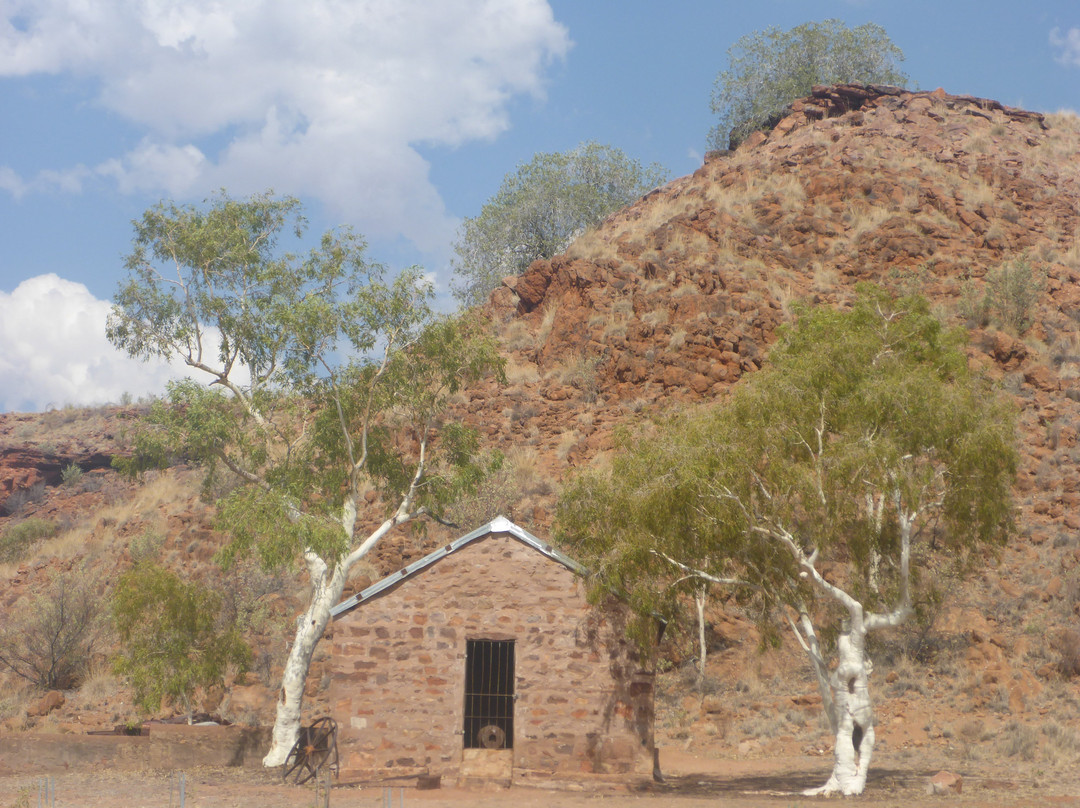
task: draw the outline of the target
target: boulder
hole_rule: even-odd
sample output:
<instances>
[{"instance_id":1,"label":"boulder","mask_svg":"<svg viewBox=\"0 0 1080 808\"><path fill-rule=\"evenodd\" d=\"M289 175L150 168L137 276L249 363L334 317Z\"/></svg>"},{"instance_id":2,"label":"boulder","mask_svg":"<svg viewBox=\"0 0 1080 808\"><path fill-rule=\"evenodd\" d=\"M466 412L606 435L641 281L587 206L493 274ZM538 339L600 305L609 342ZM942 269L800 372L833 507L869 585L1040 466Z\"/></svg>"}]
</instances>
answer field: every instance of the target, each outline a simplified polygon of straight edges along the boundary
<instances>
[{"instance_id":1,"label":"boulder","mask_svg":"<svg viewBox=\"0 0 1080 808\"><path fill-rule=\"evenodd\" d=\"M947 771L940 771L929 779L927 790L927 794L932 795L947 795L952 794L957 795L961 794L962 790L963 780L961 776Z\"/></svg>"},{"instance_id":2,"label":"boulder","mask_svg":"<svg viewBox=\"0 0 1080 808\"><path fill-rule=\"evenodd\" d=\"M42 698L35 702L27 708L27 716L32 717L48 715L52 711L61 707L65 704L66 700L64 696L60 691L53 690L46 693Z\"/></svg>"}]
</instances>

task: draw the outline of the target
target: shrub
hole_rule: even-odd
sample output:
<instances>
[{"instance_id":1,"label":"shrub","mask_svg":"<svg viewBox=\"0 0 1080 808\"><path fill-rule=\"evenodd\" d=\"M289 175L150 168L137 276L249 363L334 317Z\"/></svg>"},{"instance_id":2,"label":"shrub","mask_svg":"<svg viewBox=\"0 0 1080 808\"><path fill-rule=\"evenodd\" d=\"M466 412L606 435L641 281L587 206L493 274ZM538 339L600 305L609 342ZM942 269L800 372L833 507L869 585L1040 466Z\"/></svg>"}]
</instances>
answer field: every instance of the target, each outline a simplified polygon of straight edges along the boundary
<instances>
[{"instance_id":1,"label":"shrub","mask_svg":"<svg viewBox=\"0 0 1080 808\"><path fill-rule=\"evenodd\" d=\"M958 306L959 312L969 327L975 327L982 328L989 324L991 317L991 301L987 291L978 289L971 280L967 280L962 289Z\"/></svg>"},{"instance_id":2,"label":"shrub","mask_svg":"<svg viewBox=\"0 0 1080 808\"><path fill-rule=\"evenodd\" d=\"M1028 260L1022 257L1017 259L1010 264L1003 264L987 275L987 296L991 307L996 313L1003 325L1013 329L1019 334L1027 330L1032 324L1033 310L1043 289L1044 284L1040 273L1035 271Z\"/></svg>"},{"instance_id":3,"label":"shrub","mask_svg":"<svg viewBox=\"0 0 1080 808\"><path fill-rule=\"evenodd\" d=\"M128 551L134 563L151 560L157 557L165 539L163 535L155 531L148 529L141 534L130 539L128 546Z\"/></svg>"},{"instance_id":4,"label":"shrub","mask_svg":"<svg viewBox=\"0 0 1080 808\"><path fill-rule=\"evenodd\" d=\"M1080 676L1080 632L1069 630L1062 632L1059 650L1060 658L1058 665L1059 672L1066 677Z\"/></svg>"},{"instance_id":5,"label":"shrub","mask_svg":"<svg viewBox=\"0 0 1080 808\"><path fill-rule=\"evenodd\" d=\"M1032 326L1034 309L1045 285L1043 275L1033 268L1027 258L1018 258L1010 264L1003 264L987 273L985 287L980 292L970 280L964 284L957 309L969 327L984 327L994 321L1001 327L1010 328L1019 335Z\"/></svg>"},{"instance_id":6,"label":"shrub","mask_svg":"<svg viewBox=\"0 0 1080 808\"><path fill-rule=\"evenodd\" d=\"M1009 757L1019 756L1023 761L1034 761L1038 748L1039 735L1037 730L1017 720L1011 720L998 735L998 748L1001 753Z\"/></svg>"},{"instance_id":7,"label":"shrub","mask_svg":"<svg viewBox=\"0 0 1080 808\"><path fill-rule=\"evenodd\" d=\"M791 102L810 94L813 86L851 82L903 84L908 77L896 67L905 57L880 26L869 23L850 29L841 20L831 19L820 23L808 22L784 32L775 27L742 36L728 51L728 68L716 77L710 107L720 118L710 135L710 148L734 148L752 132L775 125L783 111Z\"/></svg>"},{"instance_id":8,"label":"shrub","mask_svg":"<svg viewBox=\"0 0 1080 808\"><path fill-rule=\"evenodd\" d=\"M83 477L83 471L79 465L74 462L63 468L61 472L61 476L62 484L67 487L75 487L80 483Z\"/></svg>"},{"instance_id":9,"label":"shrub","mask_svg":"<svg viewBox=\"0 0 1080 808\"><path fill-rule=\"evenodd\" d=\"M85 675L93 649L101 634L100 599L88 575L77 576L69 573L54 576L43 592L29 600L24 600L6 620L0 632L0 663L21 677L44 689L68 689L78 686Z\"/></svg>"},{"instance_id":10,"label":"shrub","mask_svg":"<svg viewBox=\"0 0 1080 808\"><path fill-rule=\"evenodd\" d=\"M7 528L0 537L0 563L10 563L22 561L27 555L31 547L38 542L44 539L50 538L58 533L58 525L51 521L38 518L30 518Z\"/></svg>"},{"instance_id":11,"label":"shrub","mask_svg":"<svg viewBox=\"0 0 1080 808\"><path fill-rule=\"evenodd\" d=\"M12 492L5 501L3 507L3 512L9 515L15 515L22 511L27 505L40 501L45 497L46 487L44 481L40 481L24 489L20 489Z\"/></svg>"},{"instance_id":12,"label":"shrub","mask_svg":"<svg viewBox=\"0 0 1080 808\"><path fill-rule=\"evenodd\" d=\"M614 147L588 142L563 153L539 153L505 177L497 193L484 204L478 216L464 219L455 247L453 294L465 306L482 304L505 276L521 274L534 260L551 257L565 250L576 237L614 211L624 207L665 180L667 172L659 165L645 166Z\"/></svg>"},{"instance_id":13,"label":"shrub","mask_svg":"<svg viewBox=\"0 0 1080 808\"><path fill-rule=\"evenodd\" d=\"M196 688L220 683L229 667L245 671L251 660L251 651L241 637L233 615L226 613L219 593L195 583L182 580L174 573L150 562L142 562L120 577L112 601L113 618L124 651L115 658L116 672L130 679L138 704L149 713L157 710L166 696L182 702L190 719L192 711L191 696Z\"/></svg>"},{"instance_id":14,"label":"shrub","mask_svg":"<svg viewBox=\"0 0 1080 808\"><path fill-rule=\"evenodd\" d=\"M514 483L512 470L501 452L496 451L491 455L481 459L482 476L468 491L457 497L447 510L446 514L450 521L464 529L472 529L482 525L501 515L511 516L513 507L521 499L521 494Z\"/></svg>"}]
</instances>

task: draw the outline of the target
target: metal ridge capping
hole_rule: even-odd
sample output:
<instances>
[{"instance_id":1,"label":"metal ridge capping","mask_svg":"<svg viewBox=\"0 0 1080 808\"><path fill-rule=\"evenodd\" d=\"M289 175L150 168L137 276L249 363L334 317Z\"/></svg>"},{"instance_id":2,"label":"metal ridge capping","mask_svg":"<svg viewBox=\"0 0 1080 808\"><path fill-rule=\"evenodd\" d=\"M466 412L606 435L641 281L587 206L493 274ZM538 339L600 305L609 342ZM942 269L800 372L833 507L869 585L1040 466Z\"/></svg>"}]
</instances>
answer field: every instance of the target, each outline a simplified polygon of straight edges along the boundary
<instances>
[{"instance_id":1,"label":"metal ridge capping","mask_svg":"<svg viewBox=\"0 0 1080 808\"><path fill-rule=\"evenodd\" d=\"M448 555L476 540L491 534L502 533L508 534L580 575L586 574L586 568L508 519L500 515L491 521L380 580L358 593L346 599L331 609L331 617L335 618L341 614L368 600Z\"/></svg>"}]
</instances>

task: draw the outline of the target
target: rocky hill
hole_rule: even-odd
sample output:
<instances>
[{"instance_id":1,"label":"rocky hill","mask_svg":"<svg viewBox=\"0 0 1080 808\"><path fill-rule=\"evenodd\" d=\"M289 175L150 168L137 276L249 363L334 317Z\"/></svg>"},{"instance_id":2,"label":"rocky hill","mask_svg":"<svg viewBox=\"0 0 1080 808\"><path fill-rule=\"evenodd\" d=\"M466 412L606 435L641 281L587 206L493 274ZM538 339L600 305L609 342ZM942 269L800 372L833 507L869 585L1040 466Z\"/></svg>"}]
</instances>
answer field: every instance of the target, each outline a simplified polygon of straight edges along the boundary
<instances>
[{"instance_id":1,"label":"rocky hill","mask_svg":"<svg viewBox=\"0 0 1080 808\"><path fill-rule=\"evenodd\" d=\"M971 328L970 360L998 379L1021 408L1022 466L1016 485L1020 529L1013 544L949 598L926 636L893 638L881 645L880 744L969 756L981 745L1003 758L1059 762L1077 759L1080 737L1036 728L1080 719L1080 676L1068 676L1070 643L1080 625L1080 380L1080 124L1074 116L1035 114L984 99L882 87L825 87L795 104L772 132L753 135L735 152L711 152L699 170L658 189L580 237L566 253L503 282L487 304L508 356L508 386L483 385L460 396L457 412L509 461L478 497L458 508L458 521L477 524L500 510L539 533L548 534L558 485L576 467L606 461L616 425L637 423L667 409L711 401L767 360L769 347L795 300L842 306L860 280L923 292L943 319ZM211 507L199 502L192 471L177 467L141 488L119 481L94 458L122 448L121 425L138 411L120 409L71 419L88 425L78 438L55 437L42 416L4 416L0 423L0 500L17 501L0 511L0 531L33 515L59 519L69 528L0 570L0 600L9 608L55 568L91 564L102 586L150 542L168 563L211 578L217 574L209 558L222 539L210 529ZM676 668L665 680L661 736L742 756L827 749L808 672L792 648L760 654L754 631L736 611L720 604L712 614L712 695L691 693ZM0 704L0 721L17 728L127 718L123 688L103 671L46 718L25 715L32 694ZM264 720L285 635L268 618L256 631L262 667L207 703L240 718ZM354 585L397 566L447 536L433 527L425 538L406 536L387 541ZM250 578L250 590L285 624L300 595L281 579ZM64 484L61 472L74 461L102 484L92 492ZM308 690L317 712L322 684L317 669ZM42 482L39 498L20 495Z\"/></svg>"}]
</instances>

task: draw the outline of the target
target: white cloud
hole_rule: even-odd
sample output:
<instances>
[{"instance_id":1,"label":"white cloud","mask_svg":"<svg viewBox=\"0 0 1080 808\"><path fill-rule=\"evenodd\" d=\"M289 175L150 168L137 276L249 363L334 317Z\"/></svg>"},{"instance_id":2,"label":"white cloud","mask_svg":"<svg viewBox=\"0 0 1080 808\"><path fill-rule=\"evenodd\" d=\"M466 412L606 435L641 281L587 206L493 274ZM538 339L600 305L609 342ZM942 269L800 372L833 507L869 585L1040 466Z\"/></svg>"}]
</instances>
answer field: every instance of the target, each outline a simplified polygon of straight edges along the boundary
<instances>
[{"instance_id":1,"label":"white cloud","mask_svg":"<svg viewBox=\"0 0 1080 808\"><path fill-rule=\"evenodd\" d=\"M137 148L97 166L96 174L114 179L122 190L202 195L224 186L237 194L273 187L279 192L314 196L372 237L405 235L426 250L447 240L455 228L428 176L428 165L414 148L420 144L457 145L469 140L491 138L509 127L507 104L517 94L542 96L544 68L569 50L569 37L544 0L319 0L94 0L8 0L0 17L0 77L62 72L93 79L100 92L96 102L144 130L145 138ZM0 187L14 193L43 184L0 172ZM72 175L61 167L56 176Z\"/></svg>"},{"instance_id":2,"label":"white cloud","mask_svg":"<svg viewBox=\"0 0 1080 808\"><path fill-rule=\"evenodd\" d=\"M27 186L24 180L14 171L8 167L4 166L0 166L0 188L6 191L17 199L22 197L27 192Z\"/></svg>"},{"instance_id":3,"label":"white cloud","mask_svg":"<svg viewBox=\"0 0 1080 808\"><path fill-rule=\"evenodd\" d=\"M137 396L163 393L168 379L185 375L162 362L144 363L127 357L112 346L105 337L105 323L112 304L95 298L84 285L65 280L52 273L24 280L9 294L0 291L0 342L4 347L0 354L0 411L41 410L50 405L87 405L118 401L124 392Z\"/></svg>"},{"instance_id":4,"label":"white cloud","mask_svg":"<svg viewBox=\"0 0 1080 808\"><path fill-rule=\"evenodd\" d=\"M1055 27L1050 33L1049 38L1051 45L1060 51L1056 58L1058 62L1067 66L1080 66L1080 28L1075 27L1064 32L1059 28Z\"/></svg>"},{"instance_id":5,"label":"white cloud","mask_svg":"<svg viewBox=\"0 0 1080 808\"><path fill-rule=\"evenodd\" d=\"M193 145L179 146L144 141L122 159L111 159L98 166L95 172L99 175L113 178L123 193L164 191L171 195L185 195L195 187L205 169L207 161L202 152Z\"/></svg>"}]
</instances>

